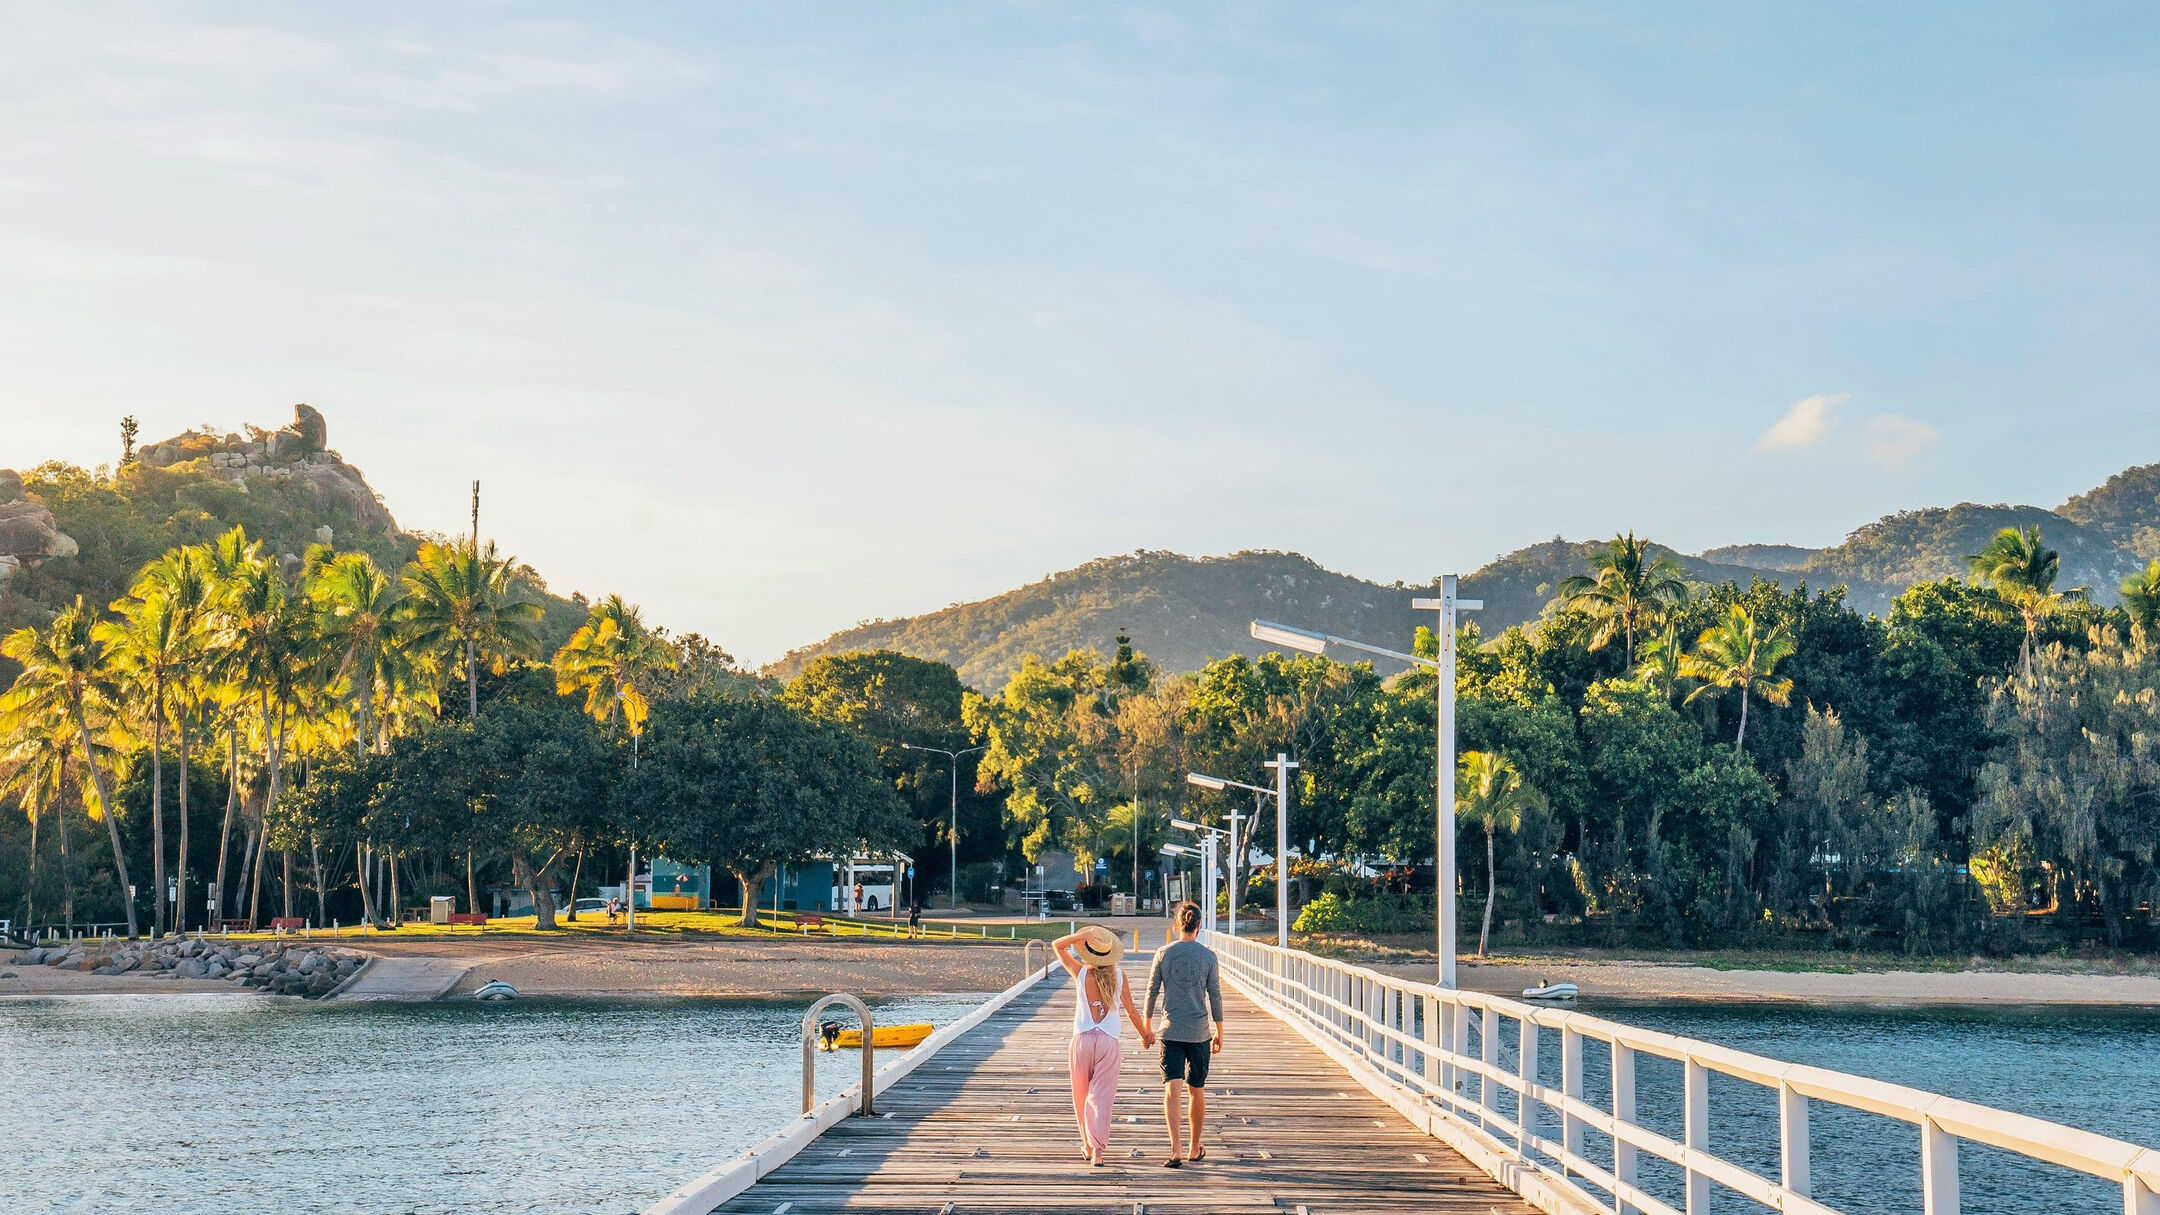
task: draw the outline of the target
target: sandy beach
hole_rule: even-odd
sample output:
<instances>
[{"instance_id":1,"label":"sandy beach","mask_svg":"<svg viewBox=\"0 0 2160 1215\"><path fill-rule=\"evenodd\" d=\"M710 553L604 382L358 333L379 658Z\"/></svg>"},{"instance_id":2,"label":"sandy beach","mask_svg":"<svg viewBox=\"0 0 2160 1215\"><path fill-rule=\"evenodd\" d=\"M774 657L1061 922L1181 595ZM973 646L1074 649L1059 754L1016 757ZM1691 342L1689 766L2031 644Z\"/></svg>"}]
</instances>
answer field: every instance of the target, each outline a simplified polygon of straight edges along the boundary
<instances>
[{"instance_id":1,"label":"sandy beach","mask_svg":"<svg viewBox=\"0 0 2160 1215\"><path fill-rule=\"evenodd\" d=\"M344 940L339 946L375 956L378 971L413 971L417 985L410 998L432 998L447 986L450 997L466 995L492 979L508 982L524 996L637 997L787 997L842 992L874 997L1001 990L1021 975L1020 949L1000 944L740 939L736 940L632 942L580 935L554 939L526 936ZM136 975L105 976L14 962L12 956L0 968L0 997L159 993L258 994L221 981L157 979ZM427 966L399 966L424 960Z\"/></svg>"}]
</instances>

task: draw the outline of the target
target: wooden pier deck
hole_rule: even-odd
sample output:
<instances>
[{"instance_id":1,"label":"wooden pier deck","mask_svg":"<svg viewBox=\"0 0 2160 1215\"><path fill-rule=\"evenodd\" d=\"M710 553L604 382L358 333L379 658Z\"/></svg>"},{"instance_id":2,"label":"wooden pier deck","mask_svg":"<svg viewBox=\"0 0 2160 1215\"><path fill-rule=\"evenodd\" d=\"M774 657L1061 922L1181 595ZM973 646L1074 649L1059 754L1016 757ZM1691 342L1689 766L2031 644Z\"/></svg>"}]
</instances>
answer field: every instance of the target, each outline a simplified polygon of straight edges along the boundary
<instances>
[{"instance_id":1,"label":"wooden pier deck","mask_svg":"<svg viewBox=\"0 0 2160 1215\"><path fill-rule=\"evenodd\" d=\"M1074 995L1070 980L1055 974L946 1048L879 1098L877 1118L848 1118L761 1181L718 1209L736 1215L815 1215L840 1211L967 1215L982 1212L1097 1212L1127 1215L1276 1212L1330 1215L1383 1211L1478 1215L1531 1215L1532 1209L1444 1146L1413 1128L1297 1034L1226 987L1226 1045L1210 1074L1207 1160L1174 1170L1161 1166L1167 1153L1155 1052L1143 1050L1127 1025L1110 1163L1095 1169L1082 1158L1072 1107L1066 1060Z\"/></svg>"}]
</instances>

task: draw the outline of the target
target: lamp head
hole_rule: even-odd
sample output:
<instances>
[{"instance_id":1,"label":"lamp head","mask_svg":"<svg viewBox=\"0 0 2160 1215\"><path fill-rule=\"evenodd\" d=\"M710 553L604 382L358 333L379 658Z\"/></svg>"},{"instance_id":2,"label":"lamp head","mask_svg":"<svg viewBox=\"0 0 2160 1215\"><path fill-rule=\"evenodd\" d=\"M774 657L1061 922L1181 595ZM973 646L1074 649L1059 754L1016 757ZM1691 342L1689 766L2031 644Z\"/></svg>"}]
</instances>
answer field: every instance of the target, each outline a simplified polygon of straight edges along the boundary
<instances>
[{"instance_id":1,"label":"lamp head","mask_svg":"<svg viewBox=\"0 0 2160 1215\"><path fill-rule=\"evenodd\" d=\"M1223 779L1189 771L1186 778L1188 784L1206 789L1219 791L1227 787L1228 782Z\"/></svg>"},{"instance_id":2,"label":"lamp head","mask_svg":"<svg viewBox=\"0 0 2160 1215\"><path fill-rule=\"evenodd\" d=\"M1250 633L1253 638L1271 645L1313 654L1324 654L1328 642L1324 634L1271 622L1254 620L1250 625Z\"/></svg>"},{"instance_id":3,"label":"lamp head","mask_svg":"<svg viewBox=\"0 0 2160 1215\"><path fill-rule=\"evenodd\" d=\"M1199 831L1204 830L1202 824L1188 820L1174 819L1170 822L1173 827L1190 831Z\"/></svg>"}]
</instances>

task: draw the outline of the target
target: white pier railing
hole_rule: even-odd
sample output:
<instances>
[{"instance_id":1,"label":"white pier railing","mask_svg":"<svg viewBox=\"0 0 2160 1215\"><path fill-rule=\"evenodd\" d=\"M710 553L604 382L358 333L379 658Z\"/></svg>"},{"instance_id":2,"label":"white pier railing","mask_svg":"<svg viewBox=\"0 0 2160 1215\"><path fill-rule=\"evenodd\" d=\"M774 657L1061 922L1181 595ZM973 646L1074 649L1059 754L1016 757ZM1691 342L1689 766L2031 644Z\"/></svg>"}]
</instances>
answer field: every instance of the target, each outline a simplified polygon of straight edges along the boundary
<instances>
[{"instance_id":1,"label":"white pier railing","mask_svg":"<svg viewBox=\"0 0 2160 1215\"><path fill-rule=\"evenodd\" d=\"M1959 1144L1982 1145L2093 1179L2120 1192L2123 1215L2160 1215L2160 1151L2048 1121L1844 1073L1781 1061L1561 1009L1425 984L1250 940L1207 934L1234 986L1299 1031L1404 1115L1543 1210L1574 1215L1709 1215L1714 1185L1768 1209L1793 1215L1848 1215L1811 1197L1810 1106L1819 1102L1911 1125L1915 1145L1922 1215L1960 1213ZM1735 1128L1714 1125L1709 1080L1714 1075L1759 1088L1754 1094L1720 1085L1721 1108L1775 1107L1776 1165L1760 1171L1711 1149L1735 1141ZM1675 1138L1638 1117L1637 1063L1646 1056L1678 1064L1681 1090ZM1840 1162L1908 1193L1916 1179L1885 1174L1912 1167L1908 1148L1882 1151L1879 1161ZM1645 1189L1644 1165L1661 1169L1667 1200ZM1597 1072L1597 1102L1586 1098L1586 1075ZM2019 1209L2049 1209L2029 1201Z\"/></svg>"}]
</instances>

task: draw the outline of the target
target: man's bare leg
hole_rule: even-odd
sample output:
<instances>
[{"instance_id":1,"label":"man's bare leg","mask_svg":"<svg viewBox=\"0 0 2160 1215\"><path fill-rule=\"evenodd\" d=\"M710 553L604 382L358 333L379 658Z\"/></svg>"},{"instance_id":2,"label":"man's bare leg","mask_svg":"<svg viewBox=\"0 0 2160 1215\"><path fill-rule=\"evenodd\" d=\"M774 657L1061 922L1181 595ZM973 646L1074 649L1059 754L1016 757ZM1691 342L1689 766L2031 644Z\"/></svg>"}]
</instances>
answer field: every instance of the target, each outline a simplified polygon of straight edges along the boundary
<instances>
[{"instance_id":1,"label":"man's bare leg","mask_svg":"<svg viewBox=\"0 0 2160 1215\"><path fill-rule=\"evenodd\" d=\"M1191 1151L1195 1154L1201 1152L1201 1136L1206 1110L1206 1090L1202 1087L1189 1087L1190 1101L1189 1107ZM1176 1146L1173 1131L1173 1151Z\"/></svg>"},{"instance_id":2,"label":"man's bare leg","mask_svg":"<svg viewBox=\"0 0 2160 1215\"><path fill-rule=\"evenodd\" d=\"M1181 1138L1183 1097L1187 1087L1183 1081L1170 1081L1164 1085L1164 1110L1166 1125L1170 1140L1170 1155L1172 1159L1181 1159L1184 1155Z\"/></svg>"}]
</instances>

